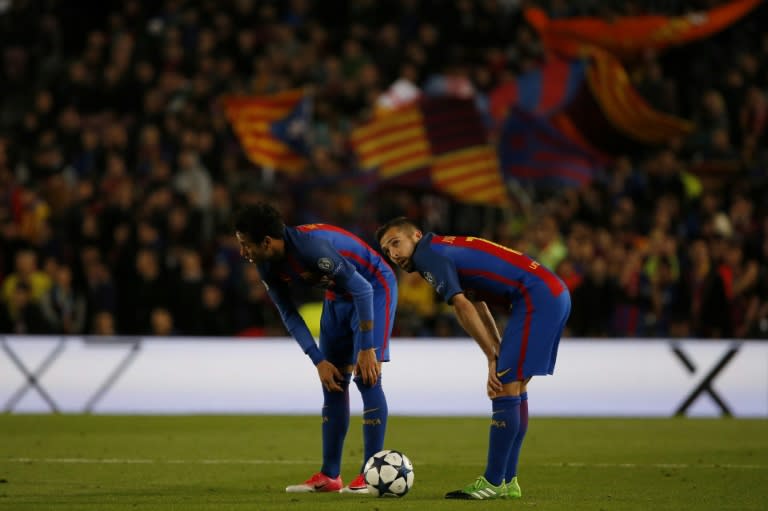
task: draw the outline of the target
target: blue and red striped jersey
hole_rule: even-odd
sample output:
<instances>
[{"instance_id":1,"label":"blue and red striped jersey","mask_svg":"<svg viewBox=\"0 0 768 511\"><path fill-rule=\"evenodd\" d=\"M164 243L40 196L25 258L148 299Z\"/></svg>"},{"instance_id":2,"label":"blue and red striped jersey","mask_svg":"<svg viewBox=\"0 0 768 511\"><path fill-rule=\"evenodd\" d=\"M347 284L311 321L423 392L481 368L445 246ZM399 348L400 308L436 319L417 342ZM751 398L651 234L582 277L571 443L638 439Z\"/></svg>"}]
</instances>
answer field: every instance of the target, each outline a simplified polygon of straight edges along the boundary
<instances>
[{"instance_id":1,"label":"blue and red striped jersey","mask_svg":"<svg viewBox=\"0 0 768 511\"><path fill-rule=\"evenodd\" d=\"M270 286L279 282L296 283L328 289L341 296L349 296L352 289L347 288L346 276L356 271L374 287L389 287L395 276L391 268L379 253L358 237L342 228L326 224L307 224L294 227L286 227L284 231L285 249L285 259L277 263L266 263L259 266L262 276Z\"/></svg>"},{"instance_id":2,"label":"blue and red striped jersey","mask_svg":"<svg viewBox=\"0 0 768 511\"><path fill-rule=\"evenodd\" d=\"M309 224L284 228L285 257L276 262L267 261L257 266L270 297L277 307L287 329L297 340L305 353L309 354L316 365L323 358L290 296L289 285L292 283L327 288L326 298L347 299L353 301L360 322L372 321L374 316L373 295L379 290L384 292L388 300L393 296L397 296L397 282L393 271L383 258L360 238L341 228L325 224ZM361 349L367 349L373 346L373 330L365 330L361 339Z\"/></svg>"},{"instance_id":3,"label":"blue and red striped jersey","mask_svg":"<svg viewBox=\"0 0 768 511\"><path fill-rule=\"evenodd\" d=\"M523 253L482 238L459 236L442 236L427 232L417 244L413 256L413 266L435 289L442 299L449 303L454 295L463 292L471 300L485 301L492 304L508 307L522 296L523 292L530 293L546 292L556 297L566 289L564 283L551 271Z\"/></svg>"}]
</instances>

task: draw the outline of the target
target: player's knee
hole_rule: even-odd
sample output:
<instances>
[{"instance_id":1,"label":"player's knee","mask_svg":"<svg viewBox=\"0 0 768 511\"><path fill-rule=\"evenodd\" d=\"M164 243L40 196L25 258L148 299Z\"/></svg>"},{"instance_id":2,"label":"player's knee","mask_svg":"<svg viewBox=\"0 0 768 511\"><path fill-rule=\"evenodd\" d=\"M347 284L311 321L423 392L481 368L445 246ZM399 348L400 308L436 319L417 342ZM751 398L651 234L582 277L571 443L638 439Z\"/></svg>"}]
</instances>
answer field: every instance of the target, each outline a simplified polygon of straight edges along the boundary
<instances>
[{"instance_id":1,"label":"player's knee","mask_svg":"<svg viewBox=\"0 0 768 511\"><path fill-rule=\"evenodd\" d=\"M380 373L374 385L366 384L363 380L361 376L355 376L354 381L358 389L362 392L376 387L381 385L381 375Z\"/></svg>"},{"instance_id":2,"label":"player's knee","mask_svg":"<svg viewBox=\"0 0 768 511\"><path fill-rule=\"evenodd\" d=\"M496 393L495 393L494 397L506 397L508 396L515 397L520 395L525 384L521 381L512 381L514 382L503 383L502 390Z\"/></svg>"},{"instance_id":3,"label":"player's knee","mask_svg":"<svg viewBox=\"0 0 768 511\"><path fill-rule=\"evenodd\" d=\"M351 382L352 376L351 374L342 373L343 377L342 381L338 381L339 386L346 392ZM324 394L341 395L345 394L343 392L341 393L337 391L328 391L323 384L323 390Z\"/></svg>"}]
</instances>

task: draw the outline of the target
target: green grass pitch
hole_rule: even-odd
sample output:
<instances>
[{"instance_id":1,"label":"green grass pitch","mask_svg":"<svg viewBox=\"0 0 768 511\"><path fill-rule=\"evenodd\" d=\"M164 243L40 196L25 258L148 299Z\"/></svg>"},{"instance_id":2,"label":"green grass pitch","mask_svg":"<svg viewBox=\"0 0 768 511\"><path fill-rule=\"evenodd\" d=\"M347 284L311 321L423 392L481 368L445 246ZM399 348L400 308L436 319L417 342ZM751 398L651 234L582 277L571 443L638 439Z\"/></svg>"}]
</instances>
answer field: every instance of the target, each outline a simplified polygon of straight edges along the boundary
<instances>
[{"instance_id":1,"label":"green grass pitch","mask_svg":"<svg viewBox=\"0 0 768 511\"><path fill-rule=\"evenodd\" d=\"M300 482L318 468L320 453L319 417L234 416L98 416L0 415L0 510L18 511L209 510L223 511L268 510L324 511L339 510L464 510L468 509L581 510L768 510L768 420L643 419L558 419L533 417L523 452L519 477L524 494L522 500L473 502L442 500L443 493L464 485L482 472L485 461L488 419L477 418L390 418L387 447L402 450L414 461L416 479L412 491L403 499L380 499L357 495L331 494L284 494L285 485ZM353 417L345 451L343 475L346 482L354 476L361 462L360 418Z\"/></svg>"}]
</instances>

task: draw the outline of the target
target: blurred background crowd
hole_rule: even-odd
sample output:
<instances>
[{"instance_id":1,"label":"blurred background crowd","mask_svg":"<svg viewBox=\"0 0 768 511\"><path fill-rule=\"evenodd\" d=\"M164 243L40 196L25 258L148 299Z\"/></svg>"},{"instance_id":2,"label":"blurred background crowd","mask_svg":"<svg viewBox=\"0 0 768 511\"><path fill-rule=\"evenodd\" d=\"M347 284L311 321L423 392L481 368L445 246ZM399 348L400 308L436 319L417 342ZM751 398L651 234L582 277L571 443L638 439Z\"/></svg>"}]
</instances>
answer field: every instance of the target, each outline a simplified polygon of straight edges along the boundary
<instances>
[{"instance_id":1,"label":"blurred background crowd","mask_svg":"<svg viewBox=\"0 0 768 511\"><path fill-rule=\"evenodd\" d=\"M377 224L398 214L415 218L427 231L479 235L528 253L558 273L572 290L574 307L567 332L570 336L768 337L768 100L768 13L765 4L717 36L657 55L649 54L629 71L636 88L655 108L695 121L697 130L689 139L616 161L604 175L587 186L543 194L517 188L513 207L504 209L457 204L440 195L404 189L377 189L374 201L366 190L331 179L353 171L349 131L369 117L380 95L400 76L420 85L428 76L448 70L464 74L482 94L506 78L536 68L546 55L520 13L525 5L539 5L554 19L576 15L681 14L723 3L703 0L613 1L437 0L290 0L110 1L0 0L0 332L24 333L283 336L284 331L253 266L243 264L229 224L237 207L263 199L273 200L290 223L325 222L340 225L370 241ZM246 160L225 118L218 97L229 92L267 94L310 84L314 91L311 167L304 186ZM395 334L403 336L454 336L462 333L419 275L400 275L400 305ZM316 301L320 292L296 296L302 302ZM698 175L695 187L686 176Z\"/></svg>"}]
</instances>

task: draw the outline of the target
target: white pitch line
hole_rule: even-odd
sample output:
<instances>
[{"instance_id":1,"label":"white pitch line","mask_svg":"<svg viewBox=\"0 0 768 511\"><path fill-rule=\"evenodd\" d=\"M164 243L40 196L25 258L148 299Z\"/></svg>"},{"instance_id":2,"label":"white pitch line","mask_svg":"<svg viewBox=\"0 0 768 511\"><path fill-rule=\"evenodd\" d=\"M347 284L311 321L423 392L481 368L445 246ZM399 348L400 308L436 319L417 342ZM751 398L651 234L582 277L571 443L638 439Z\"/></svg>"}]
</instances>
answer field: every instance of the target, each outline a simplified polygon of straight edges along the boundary
<instances>
[{"instance_id":1,"label":"white pitch line","mask_svg":"<svg viewBox=\"0 0 768 511\"><path fill-rule=\"evenodd\" d=\"M584 467L591 468L672 468L676 469L695 468L720 468L743 469L768 469L768 465L748 464L730 464L726 463L718 464L714 463L706 464L659 463L647 464L625 463L593 463L571 462L564 462L560 463L547 463L539 464L540 466L570 468L580 468Z\"/></svg>"},{"instance_id":2,"label":"white pitch line","mask_svg":"<svg viewBox=\"0 0 768 511\"><path fill-rule=\"evenodd\" d=\"M16 463L67 464L176 464L231 465L311 465L316 464L318 460L262 459L145 459L115 458L0 458L0 463ZM762 470L768 469L768 465L750 464L731 464L727 463L719 464L714 463L704 464L664 463L643 464L633 463L614 463L553 462L549 463L536 463L528 466L538 466L558 468L628 468L632 469L655 468L685 469L694 468L700 468L711 469L716 468ZM474 462L458 461L451 464L466 466L480 466L483 462ZM435 465L439 463L418 462L417 465Z\"/></svg>"},{"instance_id":3,"label":"white pitch line","mask_svg":"<svg viewBox=\"0 0 768 511\"><path fill-rule=\"evenodd\" d=\"M255 459L196 459L192 460L172 459L143 459L99 458L10 458L4 459L0 458L0 462L25 463L73 464L246 464L259 465L276 464L295 465L312 464L317 463L317 460L277 460Z\"/></svg>"}]
</instances>

